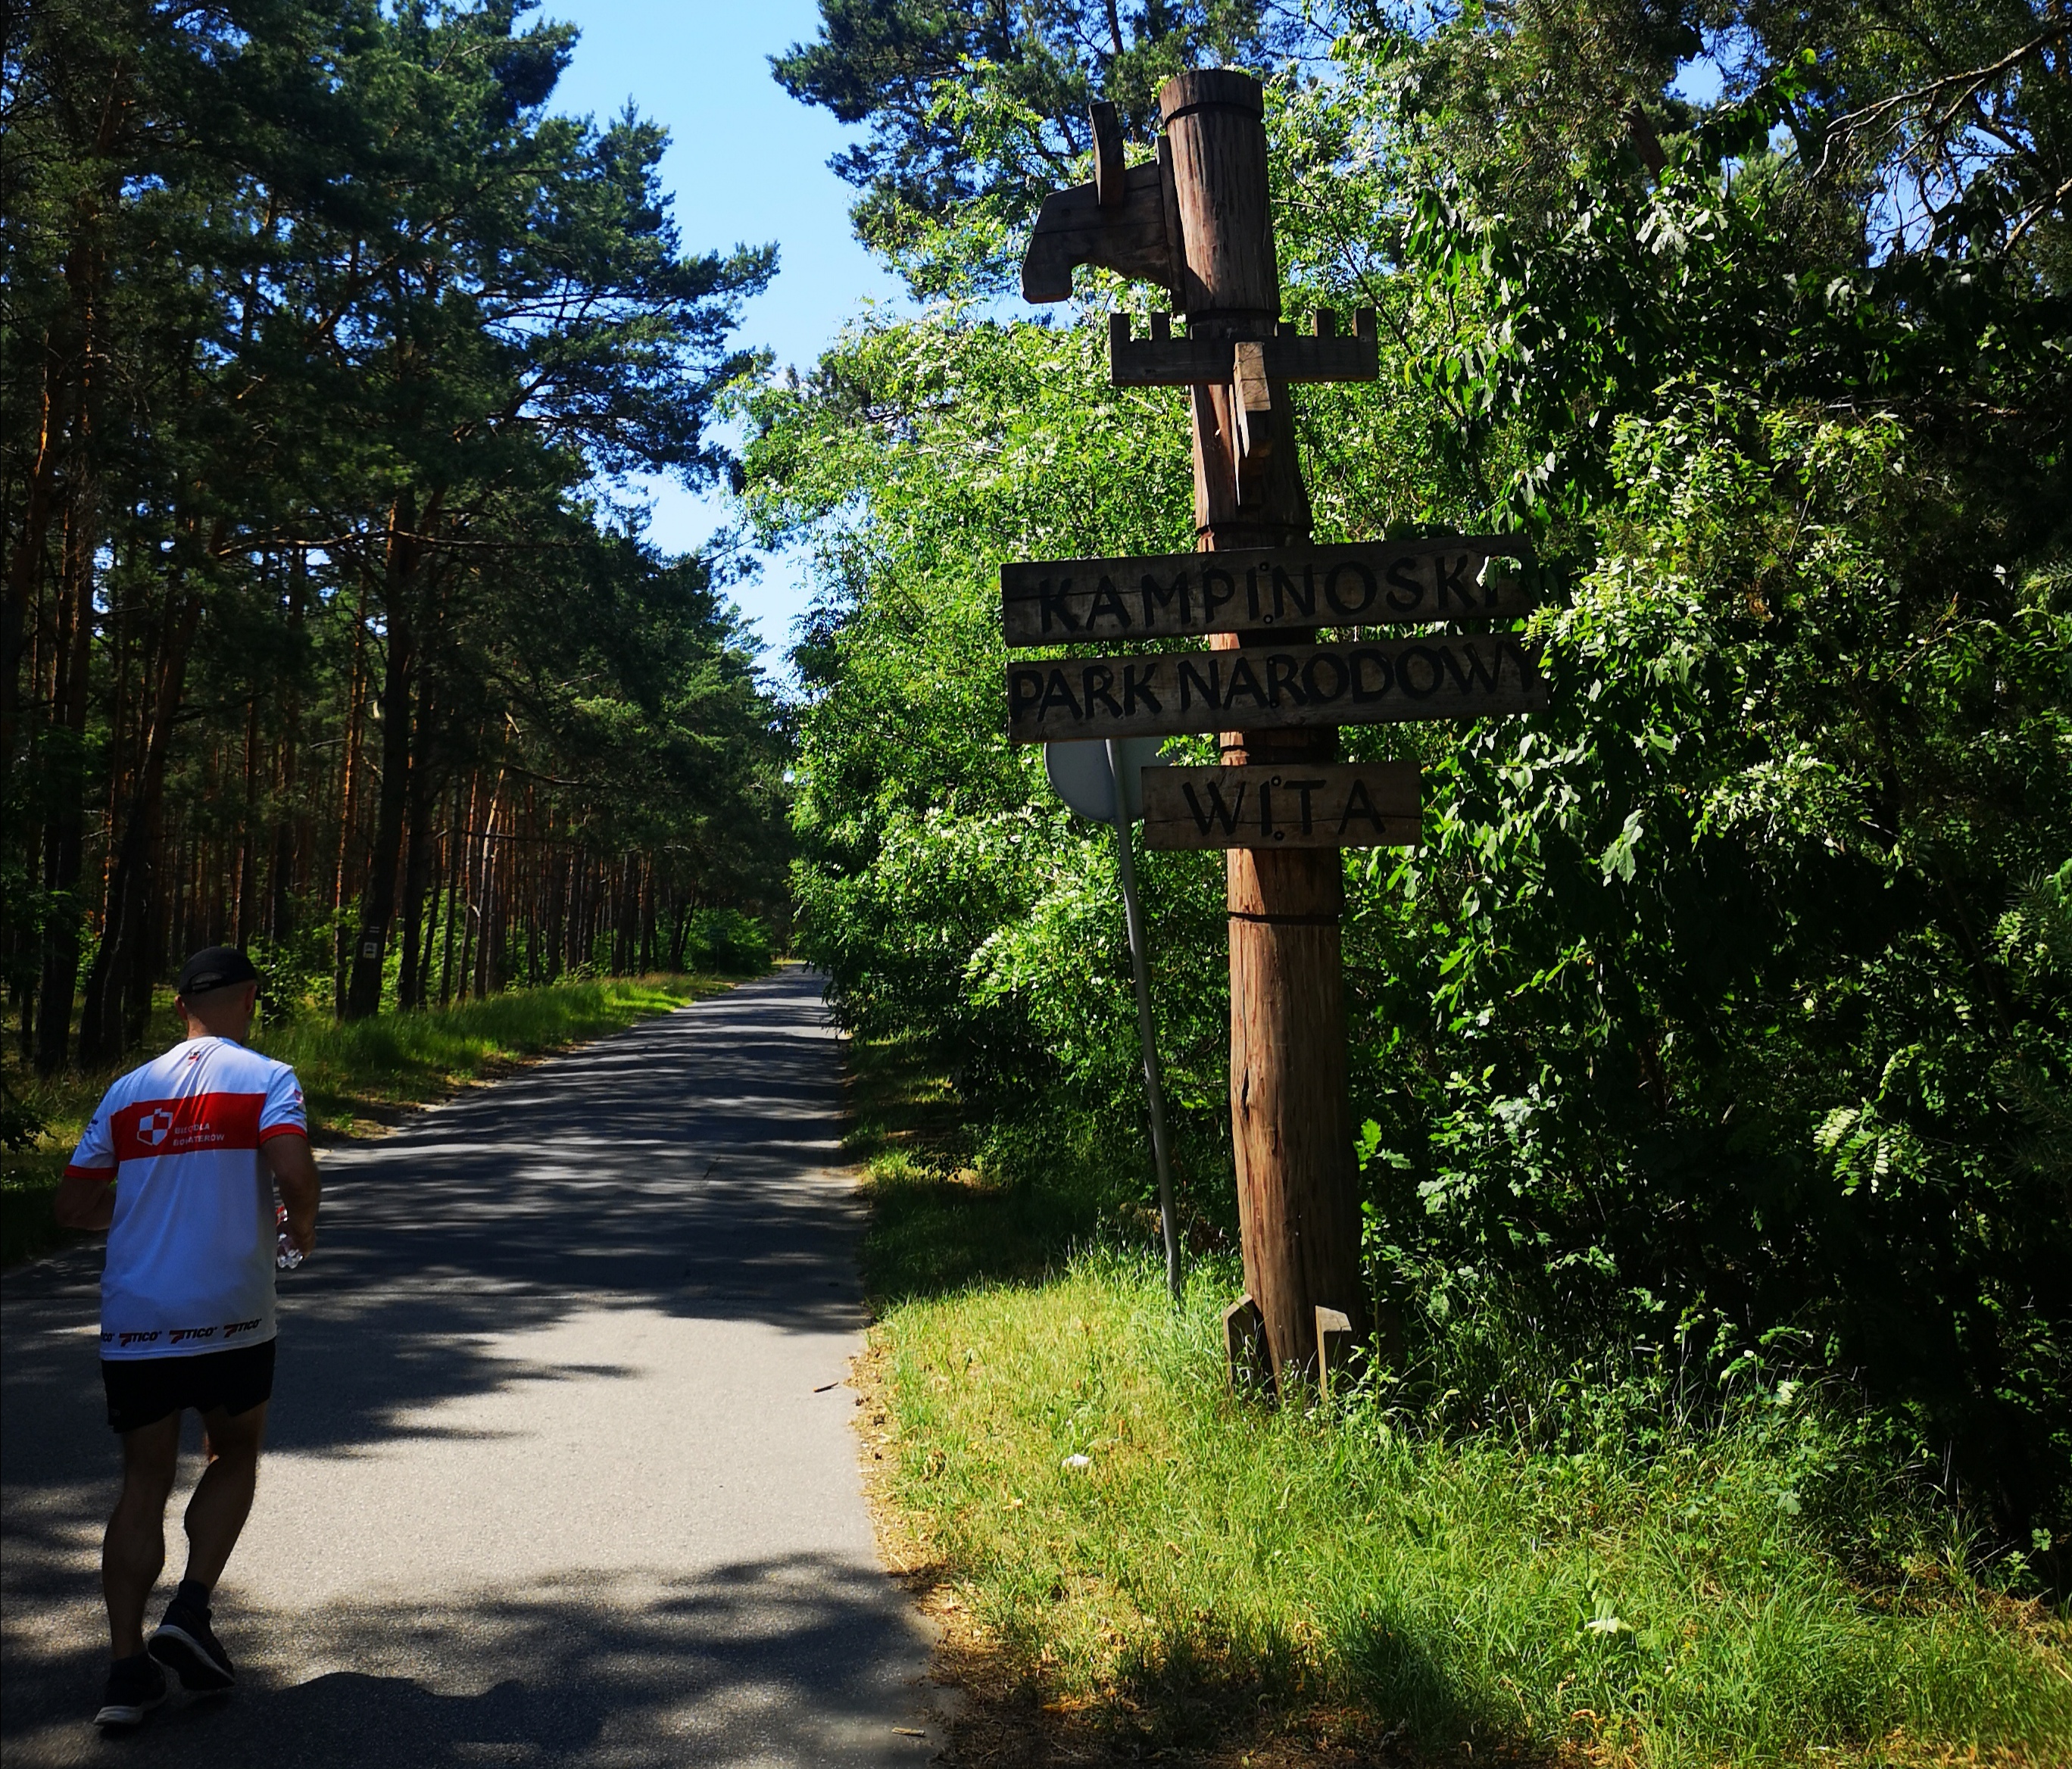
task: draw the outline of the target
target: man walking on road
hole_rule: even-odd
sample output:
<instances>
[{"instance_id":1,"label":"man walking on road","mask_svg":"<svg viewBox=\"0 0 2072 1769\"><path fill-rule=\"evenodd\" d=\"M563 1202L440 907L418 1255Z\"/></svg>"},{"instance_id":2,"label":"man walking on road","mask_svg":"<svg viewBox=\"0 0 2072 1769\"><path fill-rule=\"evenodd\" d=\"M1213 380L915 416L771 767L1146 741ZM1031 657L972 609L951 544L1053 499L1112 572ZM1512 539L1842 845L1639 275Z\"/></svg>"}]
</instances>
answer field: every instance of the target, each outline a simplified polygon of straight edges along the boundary
<instances>
[{"instance_id":1,"label":"man walking on road","mask_svg":"<svg viewBox=\"0 0 2072 1769\"><path fill-rule=\"evenodd\" d=\"M122 1438L123 1487L105 1536L102 1568L113 1657L97 1723L112 1729L133 1726L167 1695L166 1667L191 1690L228 1690L235 1681L232 1664L211 1629L210 1598L252 1505L275 1355L274 1281L278 1230L272 1183L278 1183L290 1244L305 1256L313 1249L319 1193L299 1085L291 1069L247 1048L259 977L242 951L212 947L194 955L180 973L175 1003L187 1035L168 1052L117 1080L100 1104L66 1170L54 1210L66 1227L109 1231L101 1286L101 1358L110 1425ZM164 1512L177 1470L181 1415L189 1407L203 1416L208 1464L184 1514L189 1549L186 1573L147 1648L142 1634L146 1607L165 1559Z\"/></svg>"}]
</instances>

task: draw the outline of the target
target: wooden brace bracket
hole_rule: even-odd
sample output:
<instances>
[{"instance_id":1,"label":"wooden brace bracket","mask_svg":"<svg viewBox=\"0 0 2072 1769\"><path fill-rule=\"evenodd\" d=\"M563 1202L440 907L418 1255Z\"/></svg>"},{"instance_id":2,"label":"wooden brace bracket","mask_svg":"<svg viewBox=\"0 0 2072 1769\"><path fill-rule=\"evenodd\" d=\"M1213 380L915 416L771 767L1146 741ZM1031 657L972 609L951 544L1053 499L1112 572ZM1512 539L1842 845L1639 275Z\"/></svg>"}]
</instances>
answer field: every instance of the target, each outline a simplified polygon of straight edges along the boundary
<instances>
[{"instance_id":1,"label":"wooden brace bracket","mask_svg":"<svg viewBox=\"0 0 2072 1769\"><path fill-rule=\"evenodd\" d=\"M1274 1391L1274 1380L1264 1314L1248 1294L1224 1310L1223 1323L1229 1386L1233 1394L1247 1398L1271 1397Z\"/></svg>"},{"instance_id":2,"label":"wooden brace bracket","mask_svg":"<svg viewBox=\"0 0 2072 1769\"><path fill-rule=\"evenodd\" d=\"M1259 503L1263 490L1264 468L1272 448L1273 395L1266 367L1264 344L1256 340L1239 340L1235 344L1232 376L1227 396L1233 444L1231 452L1235 477L1235 493L1240 508Z\"/></svg>"},{"instance_id":3,"label":"wooden brace bracket","mask_svg":"<svg viewBox=\"0 0 2072 1769\"><path fill-rule=\"evenodd\" d=\"M1222 432L1233 479L1232 490L1239 508L1255 508L1265 495L1265 475L1272 445L1276 385L1375 380L1379 372L1376 316L1371 306L1356 309L1351 336L1339 335L1337 315L1326 310L1314 314L1310 335L1302 336L1292 323L1254 323L1251 333L1172 336L1169 316L1153 315L1149 339L1136 339L1128 314L1109 315L1110 379L1112 385L1184 385L1219 388L1217 427Z\"/></svg>"},{"instance_id":4,"label":"wooden brace bracket","mask_svg":"<svg viewBox=\"0 0 2072 1769\"><path fill-rule=\"evenodd\" d=\"M1343 1386L1350 1379L1350 1366L1355 1348L1352 1322L1344 1312L1318 1304L1314 1310L1318 1354L1318 1374L1320 1397L1329 1401L1334 1382Z\"/></svg>"},{"instance_id":5,"label":"wooden brace bracket","mask_svg":"<svg viewBox=\"0 0 2072 1769\"><path fill-rule=\"evenodd\" d=\"M1272 386L1267 372L1264 345L1259 341L1236 341L1230 395L1240 460L1267 455L1271 446Z\"/></svg>"}]
</instances>

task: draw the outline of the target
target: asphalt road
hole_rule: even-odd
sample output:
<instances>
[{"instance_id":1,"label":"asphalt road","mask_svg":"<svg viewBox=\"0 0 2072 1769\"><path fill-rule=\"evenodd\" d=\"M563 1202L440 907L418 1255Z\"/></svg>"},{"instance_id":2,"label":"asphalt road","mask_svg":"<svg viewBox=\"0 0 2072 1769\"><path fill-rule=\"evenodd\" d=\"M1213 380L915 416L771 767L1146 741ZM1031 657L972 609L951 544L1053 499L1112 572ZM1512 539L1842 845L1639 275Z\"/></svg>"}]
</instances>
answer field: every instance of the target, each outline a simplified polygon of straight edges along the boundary
<instances>
[{"instance_id":1,"label":"asphalt road","mask_svg":"<svg viewBox=\"0 0 2072 1769\"><path fill-rule=\"evenodd\" d=\"M390 1138L321 1154L327 1191L317 1256L281 1282L279 1368L257 1507L216 1598L216 1627L241 1672L229 1697L174 1699L128 1740L101 1740L89 1725L108 1652L97 1576L99 1534L116 1490L117 1446L105 1425L95 1341L98 1248L84 1248L10 1277L0 1288L0 1750L9 1767L109 1763L161 1765L885 1765L925 1763L944 1742L930 1712L924 1627L878 1561L861 1491L846 1372L864 1322L854 1255L861 1211L837 1159L840 1051L814 977L796 968L608 1039L416 1117ZM178 1516L199 1466L191 1417L161 1599L183 1564Z\"/></svg>"}]
</instances>

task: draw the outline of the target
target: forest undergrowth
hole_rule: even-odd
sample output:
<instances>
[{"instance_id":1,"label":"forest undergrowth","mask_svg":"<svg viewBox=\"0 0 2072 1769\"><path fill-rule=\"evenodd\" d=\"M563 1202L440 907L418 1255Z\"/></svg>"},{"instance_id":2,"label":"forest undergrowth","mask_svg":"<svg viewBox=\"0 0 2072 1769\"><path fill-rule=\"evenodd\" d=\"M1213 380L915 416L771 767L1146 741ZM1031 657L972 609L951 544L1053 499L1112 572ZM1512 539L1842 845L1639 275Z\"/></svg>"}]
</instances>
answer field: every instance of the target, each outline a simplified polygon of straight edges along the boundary
<instances>
[{"instance_id":1,"label":"forest undergrowth","mask_svg":"<svg viewBox=\"0 0 2072 1769\"><path fill-rule=\"evenodd\" d=\"M953 1750L965 1761L1052 1760L1059 1750L1117 1760L1166 1750L1182 1761L1511 1760L1645 1764L2062 1763L2072 1751L2072 1631L2025 1587L2019 1557L1983 1567L1928 1469L1896 1453L1871 1412L1838 1385L1799 1383L1750 1364L1726 1384L1692 1383L1662 1347L1605 1343L1552 1365L1527 1318L1494 1292L1443 1317L1412 1305L1406 1370L1376 1372L1332 1403L1301 1392L1273 1410L1232 1399L1224 1380L1219 1315L1242 1282L1227 1252L1197 1256L1180 1306L1170 1302L1130 1175L1104 1174L1096 1140L1063 1122L1014 1138L977 1130L912 1044L853 1043L853 1135L874 1205L866 1269L876 1306L865 1416L888 1546L913 1566L970 1693ZM1458 1404L1473 1391L1508 1398L1478 1421Z\"/></svg>"},{"instance_id":2,"label":"forest undergrowth","mask_svg":"<svg viewBox=\"0 0 2072 1769\"><path fill-rule=\"evenodd\" d=\"M726 989L765 966L744 963L729 974L656 973L632 977L579 979L346 1023L305 1015L256 1032L253 1046L294 1067L303 1087L310 1126L319 1142L380 1133L412 1108L436 1101L471 1083L494 1078L510 1065L612 1032ZM10 1051L6 1080L20 1102L43 1126L28 1147L0 1153L0 1265L11 1265L71 1239L51 1218L50 1200L68 1155L113 1074L68 1072L46 1080L17 1072ZM147 1051L164 1049L179 1039L169 991L154 1005Z\"/></svg>"}]
</instances>

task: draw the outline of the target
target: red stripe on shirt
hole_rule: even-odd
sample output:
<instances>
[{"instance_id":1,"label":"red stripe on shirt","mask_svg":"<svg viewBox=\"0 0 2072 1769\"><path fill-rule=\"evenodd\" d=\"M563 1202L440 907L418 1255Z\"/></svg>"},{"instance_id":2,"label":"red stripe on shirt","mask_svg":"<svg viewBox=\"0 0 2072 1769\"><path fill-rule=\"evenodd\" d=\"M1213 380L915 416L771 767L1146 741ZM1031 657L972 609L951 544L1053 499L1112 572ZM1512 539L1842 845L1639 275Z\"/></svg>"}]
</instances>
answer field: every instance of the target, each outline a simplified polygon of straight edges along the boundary
<instances>
[{"instance_id":1,"label":"red stripe on shirt","mask_svg":"<svg viewBox=\"0 0 2072 1769\"><path fill-rule=\"evenodd\" d=\"M113 1116L110 1129L117 1162L195 1153L257 1150L259 1121L265 1096L261 1093L208 1092L181 1098L138 1102L121 1108Z\"/></svg>"},{"instance_id":2,"label":"red stripe on shirt","mask_svg":"<svg viewBox=\"0 0 2072 1769\"><path fill-rule=\"evenodd\" d=\"M68 1162L64 1170L64 1177L68 1179L79 1178L113 1182L116 1176L116 1169L113 1165L105 1167L83 1166Z\"/></svg>"},{"instance_id":3,"label":"red stripe on shirt","mask_svg":"<svg viewBox=\"0 0 2072 1769\"><path fill-rule=\"evenodd\" d=\"M294 1124L282 1123L267 1126L257 1133L257 1142L262 1145L265 1141L281 1136L288 1135L307 1138L307 1132L304 1126Z\"/></svg>"}]
</instances>

